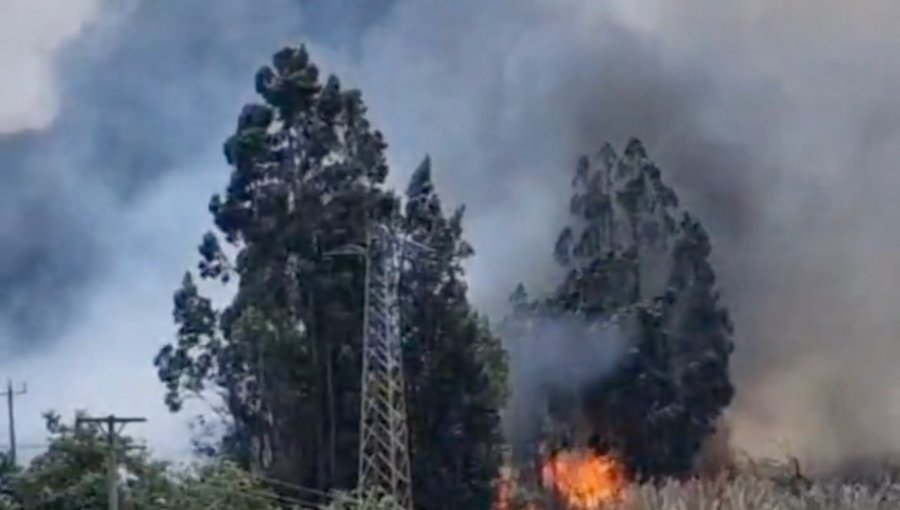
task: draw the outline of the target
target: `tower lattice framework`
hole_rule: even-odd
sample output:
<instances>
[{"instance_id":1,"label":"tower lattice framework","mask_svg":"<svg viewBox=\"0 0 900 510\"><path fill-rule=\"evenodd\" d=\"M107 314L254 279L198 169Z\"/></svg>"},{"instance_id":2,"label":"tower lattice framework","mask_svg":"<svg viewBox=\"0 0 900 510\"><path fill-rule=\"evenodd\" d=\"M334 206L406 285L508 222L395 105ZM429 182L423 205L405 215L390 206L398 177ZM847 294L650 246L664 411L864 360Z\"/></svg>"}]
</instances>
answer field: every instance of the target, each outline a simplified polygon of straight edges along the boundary
<instances>
[{"instance_id":1,"label":"tower lattice framework","mask_svg":"<svg viewBox=\"0 0 900 510\"><path fill-rule=\"evenodd\" d=\"M360 424L359 488L372 495L393 497L400 509L412 510L411 473L407 413L401 346L399 285L403 264L407 257L419 255L428 248L397 235L389 225L377 224L369 230L366 263L366 274L363 360L361 393L362 397Z\"/></svg>"}]
</instances>

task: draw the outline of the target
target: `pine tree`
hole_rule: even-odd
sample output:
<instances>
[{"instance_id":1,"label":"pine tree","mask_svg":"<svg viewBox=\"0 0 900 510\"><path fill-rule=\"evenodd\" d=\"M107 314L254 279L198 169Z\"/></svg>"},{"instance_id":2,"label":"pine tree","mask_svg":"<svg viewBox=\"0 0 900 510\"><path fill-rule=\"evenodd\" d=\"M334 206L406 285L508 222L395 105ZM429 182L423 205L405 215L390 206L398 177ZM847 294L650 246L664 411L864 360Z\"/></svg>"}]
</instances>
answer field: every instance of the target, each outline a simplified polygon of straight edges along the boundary
<instances>
[{"instance_id":1,"label":"pine tree","mask_svg":"<svg viewBox=\"0 0 900 510\"><path fill-rule=\"evenodd\" d=\"M732 328L728 313L720 304L714 272L708 259L711 249L709 238L699 221L681 210L676 194L662 180L660 171L649 159L640 141L630 140L620 158L608 144L593 157L581 157L573 181L574 192L570 205L572 224L561 232L554 249L555 260L569 272L555 294L544 300L523 304L520 291L514 308L528 315L575 316L589 322L615 321L627 335L628 347L611 375L598 373L597 379L581 396L580 411L587 415L596 448L612 451L622 457L637 477L687 474L704 440L714 431L714 422L734 396L728 373ZM571 408L570 403L555 407Z\"/></svg>"},{"instance_id":2,"label":"pine tree","mask_svg":"<svg viewBox=\"0 0 900 510\"><path fill-rule=\"evenodd\" d=\"M405 354L413 454L414 491L417 507L430 510L489 509L494 496L493 483L499 472L502 440L499 412L505 400L506 360L499 339L491 333L486 321L473 311L467 300L461 262L474 254L472 247L462 239L462 207L446 218L431 179L430 160L426 159L414 173L407 191L405 224L413 239L429 246L433 251L429 257L416 261L404 282Z\"/></svg>"}]
</instances>

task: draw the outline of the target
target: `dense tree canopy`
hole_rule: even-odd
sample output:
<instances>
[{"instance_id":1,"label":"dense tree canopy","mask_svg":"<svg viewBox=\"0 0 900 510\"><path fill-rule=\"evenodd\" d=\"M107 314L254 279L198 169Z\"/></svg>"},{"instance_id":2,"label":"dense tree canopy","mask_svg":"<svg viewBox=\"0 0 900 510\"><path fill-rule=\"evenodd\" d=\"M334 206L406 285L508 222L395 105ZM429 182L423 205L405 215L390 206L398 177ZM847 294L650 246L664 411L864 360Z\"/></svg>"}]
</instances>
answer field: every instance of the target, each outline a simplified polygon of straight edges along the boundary
<instances>
[{"instance_id":1,"label":"dense tree canopy","mask_svg":"<svg viewBox=\"0 0 900 510\"><path fill-rule=\"evenodd\" d=\"M282 49L256 74L255 87L263 102L245 105L223 150L230 172L227 188L208 202L215 229L202 236L196 270L187 272L173 298L177 335L154 359L170 411L179 412L188 398L219 399L228 430L208 452L213 461L182 472L151 457L126 436L115 444L123 473L122 509L231 508L238 510L272 510L304 502L327 503L327 494L357 488L366 260L369 226L383 223L427 249L404 262L400 288L401 336L410 436L415 507L427 510L490 509L502 460L501 413L507 398L507 359L498 337L468 302L463 262L475 252L463 236L464 207L447 213L436 190L429 157L413 172L404 197L387 189L386 142L368 121L360 92L344 89L333 75L322 82L304 47ZM639 478L686 474L734 390L729 379L732 325L718 294L709 238L701 223L683 209L638 140L631 140L620 157L610 146L578 161L570 204L571 224L560 233L552 253L566 276L553 294L532 300L521 285L513 295L513 313L504 332L511 342L534 332L538 322L591 324L578 335L613 328L625 338L625 351L608 367L598 367L587 384L550 393L551 443L581 437L598 449L616 454ZM43 508L62 510L102 507L107 496L107 451L103 432L94 426L72 427L47 414L50 448L21 469L0 458L0 509ZM237 284L234 298L220 309L201 291L202 284ZM331 500L331 508L351 507L359 501L356 496Z\"/></svg>"},{"instance_id":2,"label":"dense tree canopy","mask_svg":"<svg viewBox=\"0 0 900 510\"><path fill-rule=\"evenodd\" d=\"M359 91L343 89L335 76L322 82L304 47L276 52L272 64L257 72L256 87L265 103L247 105L239 116L236 133L225 143L225 155L233 170L225 194L213 196L209 206L219 233L206 233L200 246L199 276L206 280L237 281L237 294L229 305L218 311L202 293L190 272L175 295L176 341L162 349L154 362L168 390L166 402L176 412L186 398L214 390L222 396L232 429L222 444L223 452L267 476L321 490L355 487L358 456L364 265L360 258L338 254L350 246L365 246L368 225L383 220L434 248L430 258L413 263L404 277L403 324L416 504L422 508L486 508L499 457L499 410L503 403L504 361L498 340L468 305L459 261L473 252L461 237L462 210L445 218L433 187L427 160L412 179L405 211L399 198L382 186L387 173L382 135L370 127Z\"/></svg>"},{"instance_id":3,"label":"dense tree canopy","mask_svg":"<svg viewBox=\"0 0 900 510\"><path fill-rule=\"evenodd\" d=\"M627 336L626 350L610 374L599 369L595 381L579 394L577 402L552 402L551 412L574 428L572 412L587 416L588 433L595 447L618 454L639 477L688 473L703 441L713 432L715 420L734 395L728 372L732 327L727 311L720 305L715 276L708 259L711 249L709 238L699 221L680 209L675 192L662 181L660 170L649 160L640 141L631 140L620 158L608 144L596 156L580 158L573 182L574 193L570 205L572 224L561 232L554 249L556 261L568 272L558 290L545 300L531 301L521 286L513 296L515 316L579 317L588 322L615 324Z\"/></svg>"},{"instance_id":4,"label":"dense tree canopy","mask_svg":"<svg viewBox=\"0 0 900 510\"><path fill-rule=\"evenodd\" d=\"M413 440L414 494L429 495L428 500L421 503L423 509L476 509L489 507L494 494L492 483L500 467L502 442L499 411L505 403L506 361L499 339L492 334L485 320L475 314L468 303L461 265L463 259L474 254L471 246L462 239L463 208L458 209L449 217L445 217L431 179L431 162L427 158L414 173L407 191L406 226L413 239L431 247L434 251L428 258L414 263L402 290L404 298L404 334L408 337L405 362L408 378L410 423Z\"/></svg>"}]
</instances>

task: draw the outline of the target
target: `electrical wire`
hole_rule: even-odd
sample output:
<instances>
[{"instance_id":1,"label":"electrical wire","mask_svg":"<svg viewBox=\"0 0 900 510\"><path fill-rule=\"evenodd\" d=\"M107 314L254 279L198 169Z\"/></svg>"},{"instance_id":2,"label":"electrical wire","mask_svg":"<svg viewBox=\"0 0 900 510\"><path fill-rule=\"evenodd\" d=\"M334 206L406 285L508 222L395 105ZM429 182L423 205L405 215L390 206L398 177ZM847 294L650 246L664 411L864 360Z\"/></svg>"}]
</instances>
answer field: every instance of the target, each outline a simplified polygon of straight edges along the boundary
<instances>
[{"instance_id":1,"label":"electrical wire","mask_svg":"<svg viewBox=\"0 0 900 510\"><path fill-rule=\"evenodd\" d=\"M252 473L247 473L253 480L270 485L293 490L299 493L311 496L326 498L330 500L334 498L334 494L329 492L304 486L297 484ZM295 498L291 498L259 492L248 491L243 491L246 495L254 495L257 497L268 497L282 500L284 502L312 505L309 501ZM17 445L18 449L26 450L33 449L45 449L49 447L51 443L30 443ZM53 502L70 493L75 487L71 487L53 495L52 497L40 503L39 506L43 506L50 502ZM232 487L218 486L207 481L206 483L213 485L215 489L221 490L242 491Z\"/></svg>"},{"instance_id":2,"label":"electrical wire","mask_svg":"<svg viewBox=\"0 0 900 510\"><path fill-rule=\"evenodd\" d=\"M323 496L329 498L333 498L333 494L328 492L303 486L288 482L271 478L268 478L258 474L250 473L250 477L261 482L286 488L297 490L299 492L304 492L312 495Z\"/></svg>"},{"instance_id":3,"label":"electrical wire","mask_svg":"<svg viewBox=\"0 0 900 510\"><path fill-rule=\"evenodd\" d=\"M28 443L22 444L16 443L16 450L32 450L45 449L49 447L51 443ZM0 451L9 451L10 449L9 445L0 445Z\"/></svg>"},{"instance_id":4,"label":"electrical wire","mask_svg":"<svg viewBox=\"0 0 900 510\"><path fill-rule=\"evenodd\" d=\"M238 495L259 501L266 501L279 503L296 505L303 509L316 510L320 508L319 504L311 501L298 498L269 493L264 491L247 489L229 486L207 480L204 483L202 490L207 490L224 494ZM41 500L35 505L27 507L30 510L36 510L41 508L45 508L50 504L75 492L82 486L76 485L60 491L47 498ZM193 499L199 500L201 496L194 491L186 491L185 495Z\"/></svg>"},{"instance_id":5,"label":"electrical wire","mask_svg":"<svg viewBox=\"0 0 900 510\"><path fill-rule=\"evenodd\" d=\"M240 495L259 500L293 504L305 509L317 509L320 507L315 503L301 499L278 495L256 490L251 490L221 485L207 481L203 490L210 490L236 495Z\"/></svg>"}]
</instances>

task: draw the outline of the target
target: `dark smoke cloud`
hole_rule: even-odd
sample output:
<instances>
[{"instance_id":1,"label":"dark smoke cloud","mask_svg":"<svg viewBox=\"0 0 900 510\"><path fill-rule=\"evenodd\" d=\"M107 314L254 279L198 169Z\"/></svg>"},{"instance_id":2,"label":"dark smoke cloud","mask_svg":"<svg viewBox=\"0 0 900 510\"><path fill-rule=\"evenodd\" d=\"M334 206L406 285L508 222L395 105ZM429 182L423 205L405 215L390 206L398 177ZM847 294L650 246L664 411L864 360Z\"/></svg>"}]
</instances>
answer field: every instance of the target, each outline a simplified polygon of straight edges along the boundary
<instances>
[{"instance_id":1,"label":"dark smoke cloud","mask_svg":"<svg viewBox=\"0 0 900 510\"><path fill-rule=\"evenodd\" d=\"M791 3L769 0L661 2L530 1L408 2L398 5L387 20L369 34L354 78L363 83L377 116L396 146L395 159L406 169L423 151L432 151L439 184L452 199L469 204L471 234L480 253L470 270L475 298L486 309L496 313L511 286L521 278L541 289L556 278L548 252L565 210L566 186L578 152L597 149L605 139L621 146L630 135L642 137L689 208L699 215L715 236L715 262L738 328L735 370L740 396L732 415L735 445L754 454L796 453L804 460L828 464L850 455L896 451L900 418L896 302L897 208L891 205L899 183L891 170L900 156L896 147L900 69L890 58L900 43L892 24L898 7L888 1Z\"/></svg>"},{"instance_id":2,"label":"dark smoke cloud","mask_svg":"<svg viewBox=\"0 0 900 510\"><path fill-rule=\"evenodd\" d=\"M142 1L91 8L88 0L71 1L87 13L55 33L68 34L88 20L107 29L85 31L56 64L61 92L59 116L48 129L47 102L34 101L32 120L4 113L25 100L0 100L0 132L38 131L0 142L4 255L0 266L5 324L20 344L60 336L53 353L29 359L31 373L74 373L101 354L122 364L70 391L72 398L109 405L129 402L128 393L154 394L152 374L133 376L169 331L168 295L206 222L205 198L226 179L219 147L243 101L250 98L252 73L280 44L309 40L316 60L364 92L376 123L386 131L397 184L430 151L446 201L468 204L468 231L479 252L469 269L474 298L483 309L499 317L507 295L520 279L539 292L558 278L548 252L565 215L569 179L578 153L597 149L607 140L621 147L629 136L640 136L686 203L713 232L717 269L739 330L735 369L740 397L733 414L735 442L755 454L791 452L827 464L851 454L897 450L900 421L898 318L893 309L898 301L896 177L900 68L892 58L900 47L893 21L900 12L891 1L785 3L775 0L597 1L587 0L397 0L393 2ZM139 381L111 392L107 386L126 374ZM154 438L173 431L162 424Z\"/></svg>"},{"instance_id":3,"label":"dark smoke cloud","mask_svg":"<svg viewBox=\"0 0 900 510\"><path fill-rule=\"evenodd\" d=\"M81 37L58 53L59 112L47 130L0 137L0 156L5 168L0 183L8 196L3 205L3 244L8 248L0 268L0 281L4 289L0 307L11 337L21 346L61 333L79 289L93 278L102 277L105 253L96 244L115 241L116 231L108 226L155 182L171 173L197 171L179 166L224 139L242 100L250 99L253 71L282 43L299 35L304 22L298 3L290 0L270 0L256 6L240 2L127 0L100 4L89 10L85 2L84 14L101 17L85 27ZM48 3L32 16L53 17L54 6Z\"/></svg>"}]
</instances>

